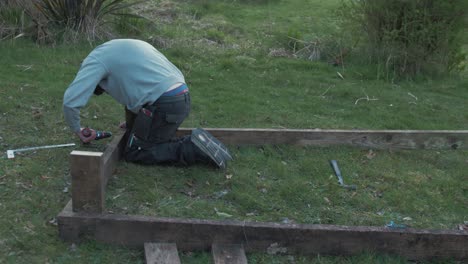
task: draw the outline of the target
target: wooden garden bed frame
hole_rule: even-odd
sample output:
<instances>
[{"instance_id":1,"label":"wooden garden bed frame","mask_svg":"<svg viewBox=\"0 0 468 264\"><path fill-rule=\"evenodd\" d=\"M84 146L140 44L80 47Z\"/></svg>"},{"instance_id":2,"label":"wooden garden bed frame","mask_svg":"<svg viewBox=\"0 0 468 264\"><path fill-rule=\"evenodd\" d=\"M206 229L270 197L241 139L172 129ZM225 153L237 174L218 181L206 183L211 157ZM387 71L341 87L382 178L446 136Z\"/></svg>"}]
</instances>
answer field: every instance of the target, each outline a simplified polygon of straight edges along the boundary
<instances>
[{"instance_id":1,"label":"wooden garden bed frame","mask_svg":"<svg viewBox=\"0 0 468 264\"><path fill-rule=\"evenodd\" d=\"M105 211L105 194L107 182L114 170L121 156L124 144L123 133L115 136L104 152L71 151L70 164L72 180L72 199L57 217L60 237L66 241L78 242L83 238L90 238L103 242L120 245L150 248L149 243L170 243L161 245L169 249L175 243L178 249L190 251L199 250L219 249L219 245L241 245L246 252L271 250L276 248L289 254L316 255L352 255L364 252L375 252L399 255L414 260L446 258L458 260L468 260L468 231L451 230L396 229L385 227L322 225L310 224L283 224L224 220L220 221L197 219L189 219L110 214ZM215 136L228 145L245 145L290 144L302 146L320 146L343 145L376 149L468 149L468 131L417 131L395 130L316 130L303 129L299 130L285 129L207 129ZM191 129L180 129L178 135L190 134Z\"/></svg>"}]
</instances>

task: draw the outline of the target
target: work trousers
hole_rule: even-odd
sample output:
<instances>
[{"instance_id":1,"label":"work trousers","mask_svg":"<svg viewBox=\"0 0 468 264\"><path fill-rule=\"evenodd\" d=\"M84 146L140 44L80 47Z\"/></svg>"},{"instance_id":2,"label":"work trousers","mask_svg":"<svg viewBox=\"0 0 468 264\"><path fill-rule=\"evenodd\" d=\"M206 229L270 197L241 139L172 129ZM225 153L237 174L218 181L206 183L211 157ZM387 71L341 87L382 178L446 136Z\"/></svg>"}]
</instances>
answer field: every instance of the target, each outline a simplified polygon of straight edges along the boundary
<instances>
[{"instance_id":1,"label":"work trousers","mask_svg":"<svg viewBox=\"0 0 468 264\"><path fill-rule=\"evenodd\" d=\"M184 94L175 96L161 97L152 105L144 106L137 115L126 109L126 117L128 138L124 156L127 161L143 164L163 164L190 165L196 162L208 162L207 157L197 149L188 136L176 138L176 132L180 125L185 119L189 115L191 102L189 92Z\"/></svg>"}]
</instances>

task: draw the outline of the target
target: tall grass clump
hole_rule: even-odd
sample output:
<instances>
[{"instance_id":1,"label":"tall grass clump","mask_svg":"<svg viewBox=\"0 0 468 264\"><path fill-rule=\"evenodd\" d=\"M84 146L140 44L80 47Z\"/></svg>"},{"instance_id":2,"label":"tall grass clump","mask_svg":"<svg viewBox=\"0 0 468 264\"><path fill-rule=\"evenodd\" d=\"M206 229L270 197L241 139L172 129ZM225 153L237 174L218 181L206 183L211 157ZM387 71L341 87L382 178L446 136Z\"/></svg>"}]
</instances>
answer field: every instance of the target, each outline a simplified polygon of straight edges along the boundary
<instances>
[{"instance_id":1,"label":"tall grass clump","mask_svg":"<svg viewBox=\"0 0 468 264\"><path fill-rule=\"evenodd\" d=\"M123 0L38 0L35 4L38 9L45 16L49 22L66 29L71 29L78 32L86 34L94 38L94 34L104 33L105 31L100 30L102 25L106 22L105 18L110 15L121 15L137 17L129 12L125 12L130 7L143 1L135 2L127 2Z\"/></svg>"},{"instance_id":2,"label":"tall grass clump","mask_svg":"<svg viewBox=\"0 0 468 264\"><path fill-rule=\"evenodd\" d=\"M0 2L0 39L11 37L22 36L29 36L39 42L55 41L59 39L67 40L85 37L89 40L110 38L123 31L134 31L142 25L137 20L143 18L133 13L131 7L146 1L106 0L9 0L4 2Z\"/></svg>"},{"instance_id":3,"label":"tall grass clump","mask_svg":"<svg viewBox=\"0 0 468 264\"><path fill-rule=\"evenodd\" d=\"M25 26L25 18L24 13L19 4L13 1L9 0L5 0L4 2L0 1L0 39L18 36L24 30Z\"/></svg>"},{"instance_id":4,"label":"tall grass clump","mask_svg":"<svg viewBox=\"0 0 468 264\"><path fill-rule=\"evenodd\" d=\"M373 64L377 64L379 73L383 73L388 77L443 74L459 69L466 57L462 52L463 39L462 32L466 26L466 18L468 7L468 1L462 0L344 0L341 14L348 25L352 25L358 32L355 36L361 37L364 44L362 57L366 57Z\"/></svg>"}]
</instances>

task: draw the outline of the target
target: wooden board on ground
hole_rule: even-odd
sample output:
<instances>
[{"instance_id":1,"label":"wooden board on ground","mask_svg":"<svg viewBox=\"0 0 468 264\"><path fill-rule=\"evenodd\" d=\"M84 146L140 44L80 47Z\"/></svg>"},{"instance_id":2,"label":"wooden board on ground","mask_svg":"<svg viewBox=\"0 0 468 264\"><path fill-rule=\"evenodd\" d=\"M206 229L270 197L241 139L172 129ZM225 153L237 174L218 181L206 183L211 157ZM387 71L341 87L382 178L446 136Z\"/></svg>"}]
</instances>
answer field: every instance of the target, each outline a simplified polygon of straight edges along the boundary
<instances>
[{"instance_id":1,"label":"wooden board on ground","mask_svg":"<svg viewBox=\"0 0 468 264\"><path fill-rule=\"evenodd\" d=\"M443 259L468 260L468 230L438 230L392 229L381 227L285 224L236 221L218 221L195 219L160 218L156 217L105 214L104 198L107 181L112 174L125 144L122 133L114 138L104 153L72 152L71 158L72 190L72 200L57 217L60 235L66 241L78 242L83 238L93 238L98 241L120 245L142 247L147 241L170 241L176 243L179 249L191 251L198 250L209 251L213 243L222 244L242 244L247 252L258 251L310 255L353 255L365 252L376 252L386 254L396 254L411 260ZM381 149L468 149L468 131L427 131L363 130L257 129L221 129L207 129L226 144L240 145L289 144L304 146L324 146L343 145ZM180 129L179 135L191 134L191 129Z\"/></svg>"},{"instance_id":2,"label":"wooden board on ground","mask_svg":"<svg viewBox=\"0 0 468 264\"><path fill-rule=\"evenodd\" d=\"M342 145L378 149L468 149L468 131L464 130L333 130L311 129L272 129L206 128L207 132L208 131L224 143L231 145L253 145L286 144L304 146L331 146ZM188 128L183 128L178 131L179 136L190 134L192 129Z\"/></svg>"},{"instance_id":3,"label":"wooden board on ground","mask_svg":"<svg viewBox=\"0 0 468 264\"><path fill-rule=\"evenodd\" d=\"M146 264L181 264L179 257L176 244L174 243L144 243Z\"/></svg>"},{"instance_id":4,"label":"wooden board on ground","mask_svg":"<svg viewBox=\"0 0 468 264\"><path fill-rule=\"evenodd\" d=\"M289 224L250 222L227 220L221 221L194 219L183 219L125 215L78 213L71 211L71 206L68 206L57 216L61 238L71 242L79 242L81 238L92 238L98 241L113 244L137 247L142 247L147 241L170 241L176 243L179 250L190 251L200 250L209 251L213 243L230 244L243 244L246 252L259 251L263 252L272 251L290 254L315 255L353 255L365 252L376 252L386 254L396 254L411 260L440 259L449 259L464 260L468 259L468 231L456 230L439 230L395 229L384 227L346 226L302 224Z\"/></svg>"},{"instance_id":5,"label":"wooden board on ground","mask_svg":"<svg viewBox=\"0 0 468 264\"><path fill-rule=\"evenodd\" d=\"M226 244L214 243L212 246L212 253L215 264L247 264L247 260L244 249L242 244Z\"/></svg>"}]
</instances>

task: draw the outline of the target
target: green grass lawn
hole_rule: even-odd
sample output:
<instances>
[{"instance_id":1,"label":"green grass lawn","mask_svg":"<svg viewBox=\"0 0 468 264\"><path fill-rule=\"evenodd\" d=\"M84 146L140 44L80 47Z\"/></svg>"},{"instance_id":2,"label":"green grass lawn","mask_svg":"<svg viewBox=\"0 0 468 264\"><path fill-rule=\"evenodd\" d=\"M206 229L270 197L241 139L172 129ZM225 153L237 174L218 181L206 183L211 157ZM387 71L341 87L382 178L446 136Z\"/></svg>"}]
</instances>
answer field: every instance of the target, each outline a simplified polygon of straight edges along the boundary
<instances>
[{"instance_id":1,"label":"green grass lawn","mask_svg":"<svg viewBox=\"0 0 468 264\"><path fill-rule=\"evenodd\" d=\"M192 111L184 127L387 129L468 129L468 77L467 71L441 79L410 81L383 81L372 73L372 66L347 65L343 68L330 65L326 59L316 62L300 59L269 56L271 49L286 48L290 32L308 39L318 38L333 39L337 22L332 14L339 1L296 0L282 1L240 1L189 0L183 1L165 1L165 11L158 13L147 8L145 15L160 14L155 25L137 37L153 43L183 70L189 84L193 103ZM108 210L118 213L197 218L284 222L383 226L391 220L417 228L451 229L468 220L468 179L465 169L468 163L468 151L372 151L345 147L307 148L284 146L244 147L229 146L235 158L225 173L200 165L189 168L146 166L139 166L122 162L110 182L107 197ZM89 241L77 245L64 243L59 239L55 217L70 199L70 181L68 155L72 148L24 153L11 160L0 157L0 263L144 263L143 250L112 246ZM62 44L39 46L25 39L0 41L0 150L42 145L78 142L66 127L61 110L63 92L74 77L81 61L97 43ZM368 253L353 257L332 257L272 256L265 254L248 254L249 263L406 263L398 257ZM115 132L123 116L123 108L108 97L93 98L82 112L83 125ZM339 187L329 164L330 159L338 160L346 182L359 186L355 193ZM184 252L181 256L183 263L210 263L210 253ZM103 141L90 150L102 150L108 141ZM158 0L156 6L164 6Z\"/></svg>"}]
</instances>

